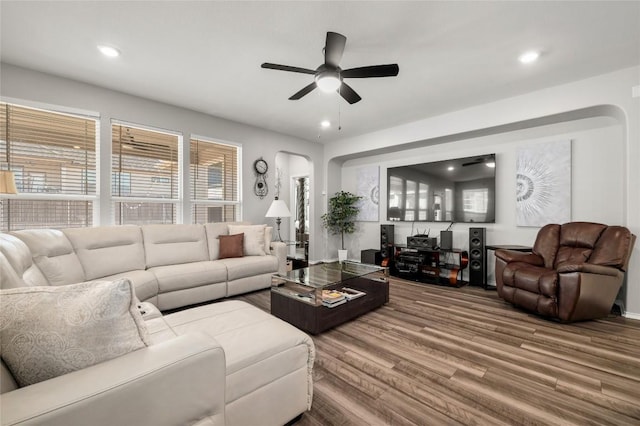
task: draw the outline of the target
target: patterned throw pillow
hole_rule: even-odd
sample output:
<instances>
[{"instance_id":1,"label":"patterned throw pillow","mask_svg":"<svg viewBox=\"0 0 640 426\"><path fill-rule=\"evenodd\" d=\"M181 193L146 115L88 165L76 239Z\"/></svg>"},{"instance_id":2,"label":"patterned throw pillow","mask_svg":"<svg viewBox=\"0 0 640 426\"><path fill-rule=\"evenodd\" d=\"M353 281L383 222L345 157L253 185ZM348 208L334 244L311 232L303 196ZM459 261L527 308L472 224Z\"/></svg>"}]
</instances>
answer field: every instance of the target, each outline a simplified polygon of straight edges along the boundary
<instances>
[{"instance_id":1,"label":"patterned throw pillow","mask_svg":"<svg viewBox=\"0 0 640 426\"><path fill-rule=\"evenodd\" d=\"M244 256L265 256L265 232L266 224L261 225L229 225L228 227L230 235L244 233Z\"/></svg>"},{"instance_id":2,"label":"patterned throw pillow","mask_svg":"<svg viewBox=\"0 0 640 426\"><path fill-rule=\"evenodd\" d=\"M28 287L4 290L0 290L0 339L2 343L2 357L20 387L26 386L112 359L141 348L149 344L147 329L138 309L133 286L127 278L114 281L98 281L62 286Z\"/></svg>"}]
</instances>

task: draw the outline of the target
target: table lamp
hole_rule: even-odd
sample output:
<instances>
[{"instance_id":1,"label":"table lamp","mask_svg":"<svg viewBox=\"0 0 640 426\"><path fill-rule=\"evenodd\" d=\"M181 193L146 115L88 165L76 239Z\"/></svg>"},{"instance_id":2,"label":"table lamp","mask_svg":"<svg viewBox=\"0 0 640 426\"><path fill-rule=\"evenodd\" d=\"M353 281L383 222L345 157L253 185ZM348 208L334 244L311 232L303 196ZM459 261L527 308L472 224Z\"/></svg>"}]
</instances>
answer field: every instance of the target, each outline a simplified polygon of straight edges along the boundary
<instances>
[{"instance_id":1,"label":"table lamp","mask_svg":"<svg viewBox=\"0 0 640 426\"><path fill-rule=\"evenodd\" d=\"M284 217L290 217L291 214L286 204L283 200L280 200L276 197L274 201L271 204L265 216L266 217L275 217L277 226L277 233L278 239L275 241L283 241L280 234L281 218Z\"/></svg>"},{"instance_id":2,"label":"table lamp","mask_svg":"<svg viewBox=\"0 0 640 426\"><path fill-rule=\"evenodd\" d=\"M0 170L0 194L17 194L17 189L15 184L15 180L14 173L8 170ZM4 216L4 208L3 201L0 197L0 216Z\"/></svg>"},{"instance_id":3,"label":"table lamp","mask_svg":"<svg viewBox=\"0 0 640 426\"><path fill-rule=\"evenodd\" d=\"M15 179L13 171L4 170L0 170L0 194L17 194L17 189L15 183Z\"/></svg>"}]
</instances>

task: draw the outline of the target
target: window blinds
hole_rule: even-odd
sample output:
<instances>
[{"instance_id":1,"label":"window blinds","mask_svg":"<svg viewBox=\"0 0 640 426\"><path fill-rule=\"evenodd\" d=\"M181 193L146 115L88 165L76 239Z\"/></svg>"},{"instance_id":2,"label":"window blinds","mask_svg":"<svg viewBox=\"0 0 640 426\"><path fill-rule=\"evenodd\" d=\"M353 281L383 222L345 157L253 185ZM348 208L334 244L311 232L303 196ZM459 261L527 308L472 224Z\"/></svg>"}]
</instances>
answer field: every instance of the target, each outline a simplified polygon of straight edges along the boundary
<instances>
[{"instance_id":1,"label":"window blinds","mask_svg":"<svg viewBox=\"0 0 640 426\"><path fill-rule=\"evenodd\" d=\"M190 142L190 187L192 202L193 223L199 223L232 221L236 220L239 207L239 147L200 139L192 138Z\"/></svg>"},{"instance_id":2,"label":"window blinds","mask_svg":"<svg viewBox=\"0 0 640 426\"><path fill-rule=\"evenodd\" d=\"M2 202L0 227L4 231L38 227L57 228L91 226L93 214L93 202L96 196L96 175L97 119L41 110L0 102L0 167L14 172L18 195Z\"/></svg>"},{"instance_id":3,"label":"window blinds","mask_svg":"<svg viewBox=\"0 0 640 426\"><path fill-rule=\"evenodd\" d=\"M178 162L179 136L172 134L118 124L112 124L112 168L111 185L114 204L115 224L176 223L176 204L178 200L179 169Z\"/></svg>"}]
</instances>

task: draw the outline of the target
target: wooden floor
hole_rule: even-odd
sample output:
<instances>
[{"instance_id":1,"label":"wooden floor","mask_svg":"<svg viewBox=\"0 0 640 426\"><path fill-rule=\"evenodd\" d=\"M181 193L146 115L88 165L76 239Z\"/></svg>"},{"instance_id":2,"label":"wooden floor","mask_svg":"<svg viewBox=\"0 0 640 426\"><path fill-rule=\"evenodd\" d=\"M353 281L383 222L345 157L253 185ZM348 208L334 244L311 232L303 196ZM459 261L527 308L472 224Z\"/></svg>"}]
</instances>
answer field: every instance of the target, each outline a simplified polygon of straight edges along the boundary
<instances>
[{"instance_id":1,"label":"wooden floor","mask_svg":"<svg viewBox=\"0 0 640 426\"><path fill-rule=\"evenodd\" d=\"M541 319L515 308L499 299L495 291L486 291L476 287L452 288L421 284L390 278L390 304L313 338L317 351L314 373L314 396L312 409L296 425L438 425L442 424L513 425L527 424L588 425L640 425L640 321L616 317L567 325ZM264 309L269 310L269 290L246 295L243 299Z\"/></svg>"}]
</instances>

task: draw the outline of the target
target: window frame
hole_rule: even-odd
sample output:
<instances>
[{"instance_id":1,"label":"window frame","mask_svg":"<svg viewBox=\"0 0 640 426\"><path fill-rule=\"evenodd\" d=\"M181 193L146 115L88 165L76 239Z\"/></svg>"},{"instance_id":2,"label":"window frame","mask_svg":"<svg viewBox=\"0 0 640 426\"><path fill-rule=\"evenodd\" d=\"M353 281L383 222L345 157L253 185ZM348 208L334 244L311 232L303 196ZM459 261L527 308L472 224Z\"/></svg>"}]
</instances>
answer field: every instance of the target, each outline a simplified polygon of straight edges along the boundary
<instances>
[{"instance_id":1,"label":"window frame","mask_svg":"<svg viewBox=\"0 0 640 426\"><path fill-rule=\"evenodd\" d=\"M114 171L113 163L114 153L113 142L111 144L109 162L109 191L108 195L110 208L110 216L109 220L116 225L125 225L125 223L120 223L117 217L117 203L160 204L172 204L175 213L173 224L179 224L184 223L182 213L184 200L183 191L183 171L184 167L183 144L184 138L181 132L126 121L112 118L110 122L110 132L109 139L113 141L112 135L114 126L130 127L144 131L156 132L177 137L177 160L176 158L177 169L176 174L177 184L176 196L172 198L150 197L122 196L113 195L114 185L113 179L114 173L130 173L121 169ZM129 180L130 190L133 183L133 177L130 175Z\"/></svg>"},{"instance_id":2,"label":"window frame","mask_svg":"<svg viewBox=\"0 0 640 426\"><path fill-rule=\"evenodd\" d=\"M17 179L16 185L18 189L18 194L2 194L2 199L11 202L11 200L60 202L65 201L84 201L90 203L91 215L86 216L86 222L90 227L99 222L100 200L99 173L100 165L101 117L99 113L91 111L65 107L57 105L35 102L7 97L0 97L0 103L6 105L8 110L10 106L38 111L42 113L67 116L76 119L82 119L94 122L94 130L93 151L95 156L93 169L79 168L82 176L92 172L95 177L95 192L88 194L60 193L48 192L44 190L40 192L25 192L24 173L24 165L20 164L13 165L10 157L0 156L0 164L3 168L7 167L15 173L16 177L22 176L22 180ZM15 221L12 217L6 218L7 232L18 230L18 228L12 228L11 223ZM6 206L2 205L2 219L0 223L1 231L5 231L4 225L5 221L4 217ZM39 224L34 224L21 229L28 229L32 227L39 227ZM70 223L66 226L56 227L61 229L76 225ZM46 182L46 172L36 172L44 177ZM8 153L11 149L9 141L5 141L8 147ZM5 139L5 135L1 135L0 138ZM62 174L63 165L60 169Z\"/></svg>"},{"instance_id":3,"label":"window frame","mask_svg":"<svg viewBox=\"0 0 640 426\"><path fill-rule=\"evenodd\" d=\"M242 170L242 155L243 153L242 144L200 135L196 134L191 134L189 140L189 156L190 160L186 171L189 189L188 193L188 197L190 204L189 217L192 222L195 222L196 216L195 210L198 205L215 207L228 205L235 206L235 217L229 221L242 221L242 215L243 198L242 187L242 179L243 175ZM191 144L194 141L206 143L210 143L232 147L236 149L236 168L237 172L236 181L236 186L237 200L213 200L200 198L196 198L192 191L194 183L191 174Z\"/></svg>"}]
</instances>

